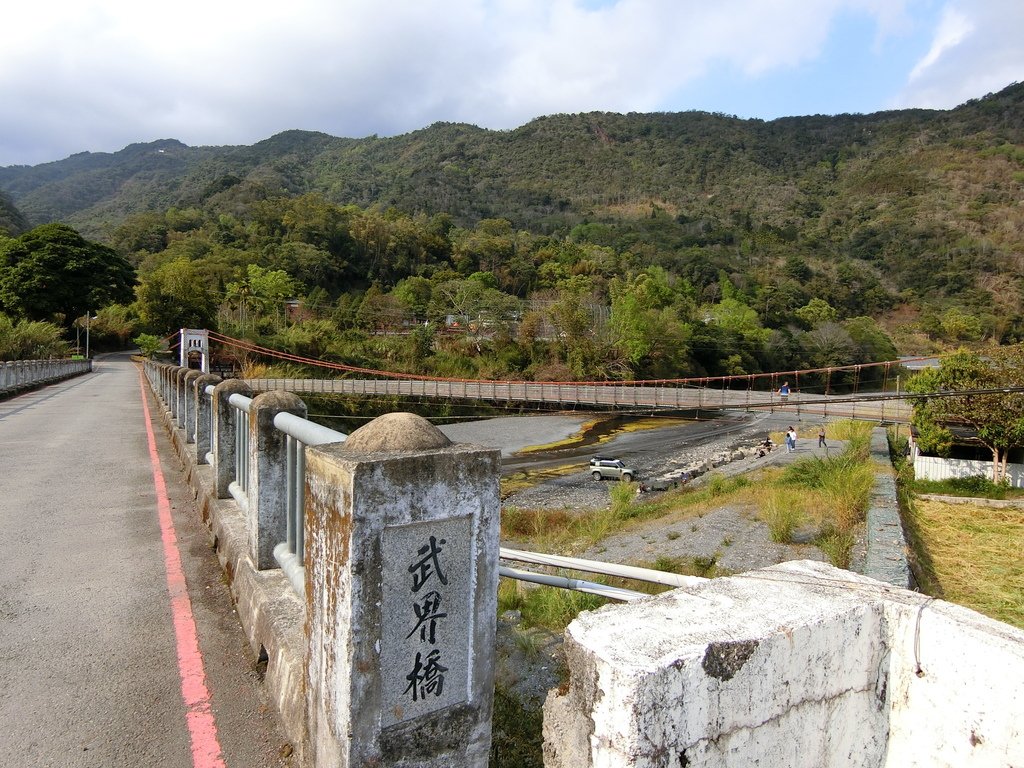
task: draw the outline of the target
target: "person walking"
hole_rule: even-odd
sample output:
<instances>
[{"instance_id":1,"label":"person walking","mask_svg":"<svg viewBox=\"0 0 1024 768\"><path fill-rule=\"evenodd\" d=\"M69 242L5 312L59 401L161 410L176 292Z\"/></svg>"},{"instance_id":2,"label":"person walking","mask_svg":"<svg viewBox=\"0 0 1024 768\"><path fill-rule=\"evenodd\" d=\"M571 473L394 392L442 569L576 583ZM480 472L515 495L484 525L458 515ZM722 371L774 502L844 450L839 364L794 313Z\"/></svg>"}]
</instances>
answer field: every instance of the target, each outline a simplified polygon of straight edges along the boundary
<instances>
[{"instance_id":1,"label":"person walking","mask_svg":"<svg viewBox=\"0 0 1024 768\"><path fill-rule=\"evenodd\" d=\"M789 453L795 450L795 433L792 426L789 426L785 434L786 452Z\"/></svg>"},{"instance_id":2,"label":"person walking","mask_svg":"<svg viewBox=\"0 0 1024 768\"><path fill-rule=\"evenodd\" d=\"M823 425L819 427L818 438L818 448L827 448L825 427Z\"/></svg>"}]
</instances>

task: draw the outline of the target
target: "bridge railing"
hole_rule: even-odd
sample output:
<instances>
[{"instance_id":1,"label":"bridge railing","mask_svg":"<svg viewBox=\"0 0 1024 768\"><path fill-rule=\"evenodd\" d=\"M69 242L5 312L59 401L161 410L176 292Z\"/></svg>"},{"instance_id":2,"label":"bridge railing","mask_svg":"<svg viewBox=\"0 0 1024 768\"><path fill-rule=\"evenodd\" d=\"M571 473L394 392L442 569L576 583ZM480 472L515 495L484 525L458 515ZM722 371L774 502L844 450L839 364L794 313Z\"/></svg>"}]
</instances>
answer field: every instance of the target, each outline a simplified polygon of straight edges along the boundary
<instances>
[{"instance_id":1,"label":"bridge railing","mask_svg":"<svg viewBox=\"0 0 1024 768\"><path fill-rule=\"evenodd\" d=\"M297 593L303 594L304 501L305 447L345 441L345 434L314 423L300 415L272 406L264 421L254 418L254 413L262 410L260 403L244 383L237 380L222 381L217 377L170 365L147 362L145 371L154 391L158 392L174 422L184 431L186 443L195 443L195 462L213 466L219 497L233 499L258 534L254 543L254 559L263 568L281 567ZM283 449L278 457L266 449L268 443L281 444ZM273 481L260 477L261 471L264 475L273 474ZM265 397L281 399L278 393Z\"/></svg>"},{"instance_id":2,"label":"bridge railing","mask_svg":"<svg viewBox=\"0 0 1024 768\"><path fill-rule=\"evenodd\" d=\"M11 393L41 384L63 380L92 370L92 360L23 360L0 362L0 395Z\"/></svg>"},{"instance_id":3,"label":"bridge railing","mask_svg":"<svg viewBox=\"0 0 1024 768\"><path fill-rule=\"evenodd\" d=\"M274 412L270 424L284 439L280 458L283 480L274 489L259 481L260 467L267 466L266 440L260 434L261 425L252 418L256 398L246 383L239 380L220 381L217 376L200 376L198 372L170 365L147 363L146 374L179 427L186 433L186 443L194 443L196 463L211 465L218 480L218 496L233 499L263 540L255 542L255 552L271 551L272 562L264 558L264 567L280 567L298 595L304 595L305 448L344 441L346 435L284 410ZM681 577L645 569L501 548L500 558L507 562L524 562L553 571L580 571L674 586L691 583L692 577ZM504 565L498 569L502 577L593 594L617 601L629 601L644 597L643 593L549 572L539 573ZM272 505L283 511L284 526L260 525L259 508L263 507L264 518L275 516L265 508Z\"/></svg>"}]
</instances>

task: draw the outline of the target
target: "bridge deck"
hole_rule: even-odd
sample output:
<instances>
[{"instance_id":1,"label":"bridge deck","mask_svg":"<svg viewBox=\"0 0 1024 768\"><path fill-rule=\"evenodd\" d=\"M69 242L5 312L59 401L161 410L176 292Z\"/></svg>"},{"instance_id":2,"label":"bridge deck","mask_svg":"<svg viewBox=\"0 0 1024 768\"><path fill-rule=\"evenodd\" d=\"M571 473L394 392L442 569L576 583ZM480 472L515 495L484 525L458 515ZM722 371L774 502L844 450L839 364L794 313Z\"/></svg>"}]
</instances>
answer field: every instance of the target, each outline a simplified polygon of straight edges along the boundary
<instances>
[{"instance_id":1,"label":"bridge deck","mask_svg":"<svg viewBox=\"0 0 1024 768\"><path fill-rule=\"evenodd\" d=\"M190 742L161 531L138 372L126 356L97 361L95 372L0 402L0 525L6 541L0 561L0 741L0 766L191 766L196 746ZM260 702L264 695L252 671L244 640L201 525L184 494L176 463L163 469L176 510L173 521L190 594L224 757L229 765L276 766L282 740Z\"/></svg>"}]
</instances>

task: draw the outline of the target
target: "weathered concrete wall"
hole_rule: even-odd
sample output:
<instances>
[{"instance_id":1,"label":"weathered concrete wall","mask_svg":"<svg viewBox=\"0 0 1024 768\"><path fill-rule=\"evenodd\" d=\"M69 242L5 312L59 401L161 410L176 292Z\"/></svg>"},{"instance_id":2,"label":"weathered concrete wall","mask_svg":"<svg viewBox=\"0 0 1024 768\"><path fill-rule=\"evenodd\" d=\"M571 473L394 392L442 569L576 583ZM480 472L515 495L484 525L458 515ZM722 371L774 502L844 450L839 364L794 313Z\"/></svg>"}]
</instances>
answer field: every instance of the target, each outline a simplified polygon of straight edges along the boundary
<instances>
[{"instance_id":1,"label":"weathered concrete wall","mask_svg":"<svg viewBox=\"0 0 1024 768\"><path fill-rule=\"evenodd\" d=\"M24 361L0 361L0 397L14 394L23 390L90 372L92 368L92 360L28 360Z\"/></svg>"},{"instance_id":2,"label":"weathered concrete wall","mask_svg":"<svg viewBox=\"0 0 1024 768\"><path fill-rule=\"evenodd\" d=\"M1024 742L1018 716L1024 705L1024 632L957 607L821 564L806 562L789 563L582 615L567 630L566 648L571 677L566 694L551 693L545 706L545 764L550 768L786 765L796 767L847 766L884 767L1024 764Z\"/></svg>"}]
</instances>

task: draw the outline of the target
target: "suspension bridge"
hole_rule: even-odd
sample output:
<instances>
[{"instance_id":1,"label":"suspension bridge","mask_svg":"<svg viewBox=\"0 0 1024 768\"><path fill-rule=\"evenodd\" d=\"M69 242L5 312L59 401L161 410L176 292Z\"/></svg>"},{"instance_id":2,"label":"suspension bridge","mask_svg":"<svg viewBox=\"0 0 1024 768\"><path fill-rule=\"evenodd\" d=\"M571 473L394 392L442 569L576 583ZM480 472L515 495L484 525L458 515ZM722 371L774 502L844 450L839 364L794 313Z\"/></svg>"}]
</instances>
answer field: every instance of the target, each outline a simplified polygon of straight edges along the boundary
<instances>
[{"instance_id":1,"label":"suspension bridge","mask_svg":"<svg viewBox=\"0 0 1024 768\"><path fill-rule=\"evenodd\" d=\"M300 394L319 394L468 401L570 409L603 409L646 412L667 411L766 410L793 414L796 418L852 418L888 423L909 423L912 410L909 399L899 386L908 360L753 374L625 381L562 381L483 380L430 376L367 368L292 354L210 331L208 341L234 353L332 372L333 377L287 378L245 378L254 391L284 390Z\"/></svg>"}]
</instances>

